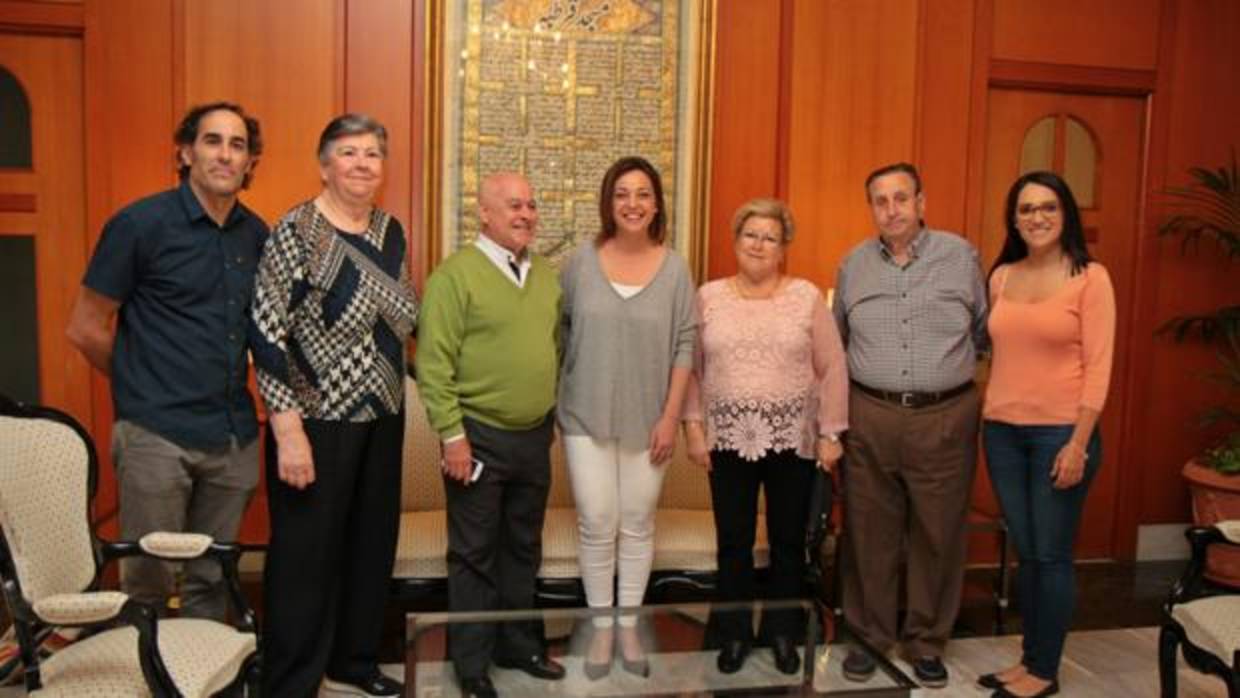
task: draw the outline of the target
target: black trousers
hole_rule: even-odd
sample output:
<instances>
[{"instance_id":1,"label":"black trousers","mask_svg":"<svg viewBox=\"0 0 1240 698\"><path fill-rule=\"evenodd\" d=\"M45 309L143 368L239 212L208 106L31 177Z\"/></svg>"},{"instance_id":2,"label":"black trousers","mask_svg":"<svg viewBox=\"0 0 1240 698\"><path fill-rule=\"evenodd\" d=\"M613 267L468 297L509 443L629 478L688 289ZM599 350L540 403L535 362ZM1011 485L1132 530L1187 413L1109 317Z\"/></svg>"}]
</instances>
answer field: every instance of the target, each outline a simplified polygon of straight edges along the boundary
<instances>
[{"instance_id":1,"label":"black trousers","mask_svg":"<svg viewBox=\"0 0 1240 698\"><path fill-rule=\"evenodd\" d=\"M323 674L338 678L368 673L377 666L378 648L394 559L399 523L404 415L400 414L367 422L303 421L314 459L316 481L304 490L294 489L278 479L276 443L268 429L265 454L271 534L264 573L263 695L275 698L316 697Z\"/></svg>"},{"instance_id":2,"label":"black trousers","mask_svg":"<svg viewBox=\"0 0 1240 698\"><path fill-rule=\"evenodd\" d=\"M469 485L444 477L448 526L448 550L447 555L449 598L451 611L484 611L534 608L536 576L542 560L541 537L550 482L549 450L553 433L553 419L549 416L541 425L526 431L501 430L465 417L464 426L475 458L485 465L479 480ZM510 658L529 657L544 650L541 623L509 623L501 624L455 624L448 629L448 652L459 678L472 678L484 675L493 657Z\"/></svg>"},{"instance_id":3,"label":"black trousers","mask_svg":"<svg viewBox=\"0 0 1240 698\"><path fill-rule=\"evenodd\" d=\"M710 483L717 537L718 600L724 602L757 599L753 554L756 532L758 488L764 489L766 500L765 512L770 553L769 579L764 596L769 599L798 599L804 597L806 529L810 494L814 478L814 462L798 456L794 449L767 454L755 462L742 459L735 450L711 451ZM798 640L804 635L806 619L797 609L763 613L758 636L765 643L778 635ZM728 612L716 614L714 620L723 640L753 640L752 615L748 613Z\"/></svg>"}]
</instances>

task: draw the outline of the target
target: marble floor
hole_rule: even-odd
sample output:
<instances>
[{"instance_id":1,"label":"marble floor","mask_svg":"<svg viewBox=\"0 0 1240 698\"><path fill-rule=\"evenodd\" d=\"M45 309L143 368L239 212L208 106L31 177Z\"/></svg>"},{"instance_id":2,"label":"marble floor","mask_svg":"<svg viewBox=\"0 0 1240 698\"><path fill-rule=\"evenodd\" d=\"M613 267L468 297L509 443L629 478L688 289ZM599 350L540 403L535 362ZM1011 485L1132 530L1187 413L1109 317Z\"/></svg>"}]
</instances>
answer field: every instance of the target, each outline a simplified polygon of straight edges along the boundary
<instances>
[{"instance_id":1,"label":"marble floor","mask_svg":"<svg viewBox=\"0 0 1240 698\"><path fill-rule=\"evenodd\" d=\"M776 673L766 650L756 650L742 671L725 678L714 670L714 653L676 653L651 658L651 679L641 680L616 670L606 678L593 683L582 677L576 656L565 660L570 675L562 682L541 682L510 671L492 671L492 677L501 694L508 697L611 696L639 695L662 675L657 694L681 696L710 695L688 689L705 684L732 695L743 695L748 687L787 683L789 678ZM1069 638L1061 671L1061 695L1087 698L1158 697L1157 628L1074 632ZM1018 635L954 640L949 645L945 659L952 679L943 689L913 689L911 696L923 698L976 698L991 693L974 685L978 676L1014 663L1019 655ZM839 671L843 647L829 657L822 657L815 687L824 694L893 685L880 674L864 685L845 681ZM454 698L460 695L439 662L420 667L417 697ZM1222 682L1181 666L1179 698L1220 698L1227 695ZM897 658L894 664L911 677L911 666Z\"/></svg>"},{"instance_id":2,"label":"marble floor","mask_svg":"<svg viewBox=\"0 0 1240 698\"><path fill-rule=\"evenodd\" d=\"M1148 627L1074 632L1068 638L1061 674L1062 695L1084 698L1153 697L1158 696L1157 645L1157 628ZM1019 653L1019 636L954 639L948 646L946 660L951 676L950 684L942 689L915 689L911 695L922 698L974 698L988 694L973 684L978 676L1014 662ZM602 681L596 690L584 690L585 683L571 680L555 684L525 680L520 675L506 673L495 680L505 696L623 695L627 687L616 684L605 690ZM1215 678L1201 675L1183 666L1180 670L1180 698L1220 698L1227 695L1223 684ZM449 698L457 693L451 683L435 680L423 694ZM0 698L18 698L26 694L19 687L0 688ZM747 671L762 672L767 670L765 658L756 654ZM399 679L403 674L403 667L397 663L383 666L385 672ZM912 673L907 664L897 658L896 663L907 675ZM439 676L435 667L427 667L428 679ZM657 661L652 660L654 675L659 675ZM682 664L695 658L682 658L677 659ZM701 657L701 661L712 662L712 657Z\"/></svg>"},{"instance_id":3,"label":"marble floor","mask_svg":"<svg viewBox=\"0 0 1240 698\"><path fill-rule=\"evenodd\" d=\"M1157 647L1157 625L1160 621L1160 607L1171 584L1183 568L1183 562L1151 563L1105 563L1077 565L1079 598L1061 672L1062 696L1158 696ZM972 697L988 695L973 684L977 676L1013 663L1019 652L1020 615L1015 608L1005 614L1002 630L996 630L994 607L989 594L994 570L970 570L964 603L946 658L952 680L946 688L937 690L916 689L912 695L929 698ZM1180 698L1226 696L1222 682L1184 668L1180 669ZM384 670L399 678L404 672L400 659L401 616L395 615L385 633ZM583 695L587 693L548 690L548 684L538 682L540 698L556 695ZM16 698L25 694L19 688L0 688L0 698ZM261 598L255 584L246 584L248 598ZM911 677L911 669L898 658L895 663ZM750 662L760 672L762 661ZM446 698L453 692L449 689L438 694ZM705 656L700 660L708 664L714 660ZM0 617L0 628L8 623Z\"/></svg>"}]
</instances>

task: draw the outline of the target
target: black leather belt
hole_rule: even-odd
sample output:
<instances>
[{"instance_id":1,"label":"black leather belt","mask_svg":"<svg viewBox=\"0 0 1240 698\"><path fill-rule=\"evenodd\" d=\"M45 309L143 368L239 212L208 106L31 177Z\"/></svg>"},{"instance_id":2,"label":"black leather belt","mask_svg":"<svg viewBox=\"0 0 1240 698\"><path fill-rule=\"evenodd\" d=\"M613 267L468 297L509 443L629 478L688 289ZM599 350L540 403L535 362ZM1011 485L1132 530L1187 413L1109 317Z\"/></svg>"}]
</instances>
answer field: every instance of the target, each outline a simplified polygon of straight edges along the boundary
<instances>
[{"instance_id":1,"label":"black leather belt","mask_svg":"<svg viewBox=\"0 0 1240 698\"><path fill-rule=\"evenodd\" d=\"M931 392L896 392L880 390L865 385L855 381L850 381L851 385L866 394L881 400L905 407L914 409L927 407L940 403L964 393L975 386L973 382L969 381L957 386L943 391Z\"/></svg>"}]
</instances>

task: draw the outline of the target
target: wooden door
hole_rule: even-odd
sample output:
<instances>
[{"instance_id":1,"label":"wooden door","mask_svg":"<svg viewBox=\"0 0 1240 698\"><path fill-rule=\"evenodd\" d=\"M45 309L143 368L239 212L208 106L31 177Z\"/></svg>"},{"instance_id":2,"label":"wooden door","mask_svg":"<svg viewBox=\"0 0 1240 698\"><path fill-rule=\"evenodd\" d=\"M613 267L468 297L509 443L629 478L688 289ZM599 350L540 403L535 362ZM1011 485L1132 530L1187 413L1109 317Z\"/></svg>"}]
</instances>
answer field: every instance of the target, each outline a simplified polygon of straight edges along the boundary
<instances>
[{"instance_id":1,"label":"wooden door","mask_svg":"<svg viewBox=\"0 0 1240 698\"><path fill-rule=\"evenodd\" d=\"M27 312L10 298L2 301L5 339L18 355L16 361L35 376L9 374L0 391L23 393L18 397L66 410L88 427L92 428L91 377L87 362L65 339L64 329L79 287L88 253L85 218L82 57L81 38L0 33L0 81L5 87L0 113L6 131L15 126L23 131L4 134L3 160L0 164L0 243L8 254L5 271L24 275L26 292L33 277L33 312Z\"/></svg>"},{"instance_id":2,"label":"wooden door","mask_svg":"<svg viewBox=\"0 0 1240 698\"><path fill-rule=\"evenodd\" d=\"M1117 337L1110 392L1101 421L1104 463L1091 486L1076 550L1078 558L1114 558L1121 552L1116 547L1116 505L1121 477L1121 417L1128 391L1120 379L1125 374L1129 358L1126 338L1131 322L1139 201L1143 159L1144 98L1090 95L994 88L989 93L983 213L979 249L987 272L1001 249L1005 235L1004 208L1008 188L1021 173L1034 169L1049 169L1065 176L1078 199L1090 254L1107 268L1115 287L1118 312ZM985 509L993 507L993 495L983 467L974 498L987 500Z\"/></svg>"}]
</instances>

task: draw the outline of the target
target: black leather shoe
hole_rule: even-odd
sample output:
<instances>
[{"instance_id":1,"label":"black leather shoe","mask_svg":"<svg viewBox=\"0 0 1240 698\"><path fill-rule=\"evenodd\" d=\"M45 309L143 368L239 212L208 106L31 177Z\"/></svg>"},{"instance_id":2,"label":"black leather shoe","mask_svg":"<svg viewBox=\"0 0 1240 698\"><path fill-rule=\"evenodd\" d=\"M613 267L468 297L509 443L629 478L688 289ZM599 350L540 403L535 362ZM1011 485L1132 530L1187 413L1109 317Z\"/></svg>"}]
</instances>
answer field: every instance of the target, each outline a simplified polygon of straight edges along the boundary
<instances>
[{"instance_id":1,"label":"black leather shoe","mask_svg":"<svg viewBox=\"0 0 1240 698\"><path fill-rule=\"evenodd\" d=\"M732 640L725 643L717 658L717 668L721 673L730 674L737 672L742 666L750 650L749 644L741 640Z\"/></svg>"},{"instance_id":2,"label":"black leather shoe","mask_svg":"<svg viewBox=\"0 0 1240 698\"><path fill-rule=\"evenodd\" d=\"M376 669L372 674L361 676L339 677L340 678L325 677L322 687L324 692L330 696L359 696L367 698L376 698L402 696L404 689L403 684L381 673Z\"/></svg>"},{"instance_id":3,"label":"black leather shoe","mask_svg":"<svg viewBox=\"0 0 1240 698\"><path fill-rule=\"evenodd\" d=\"M775 666L781 672L789 675L794 674L800 669L801 661L795 645L789 637L774 637L771 646L774 657Z\"/></svg>"},{"instance_id":4,"label":"black leather shoe","mask_svg":"<svg viewBox=\"0 0 1240 698\"><path fill-rule=\"evenodd\" d=\"M501 668L516 669L536 678L551 680L563 679L566 673L564 666L542 654L523 658L512 658L496 659L495 664Z\"/></svg>"},{"instance_id":5,"label":"black leather shoe","mask_svg":"<svg viewBox=\"0 0 1240 698\"><path fill-rule=\"evenodd\" d=\"M866 652L860 649L851 649L845 659L843 665L843 673L846 679L856 682L864 682L869 680L874 674L877 668L875 660Z\"/></svg>"},{"instance_id":6,"label":"black leather shoe","mask_svg":"<svg viewBox=\"0 0 1240 698\"><path fill-rule=\"evenodd\" d=\"M458 680L459 685L463 698L498 698L498 695L489 677L485 676L462 678Z\"/></svg>"},{"instance_id":7,"label":"black leather shoe","mask_svg":"<svg viewBox=\"0 0 1240 698\"><path fill-rule=\"evenodd\" d=\"M915 677L922 686L930 688L940 688L946 686L948 679L947 670L940 657L927 656L914 659L911 663Z\"/></svg>"},{"instance_id":8,"label":"black leather shoe","mask_svg":"<svg viewBox=\"0 0 1240 698\"><path fill-rule=\"evenodd\" d=\"M1043 698L1055 695L1059 692L1059 685L1057 680L1054 680L1046 687L1041 691L1028 697L1022 697L1007 690L1005 686L1002 686L991 694L993 698Z\"/></svg>"},{"instance_id":9,"label":"black leather shoe","mask_svg":"<svg viewBox=\"0 0 1240 698\"><path fill-rule=\"evenodd\" d=\"M1004 684L1002 680L999 679L997 673L990 673L979 676L976 683L979 687L992 690L1003 688Z\"/></svg>"}]
</instances>

